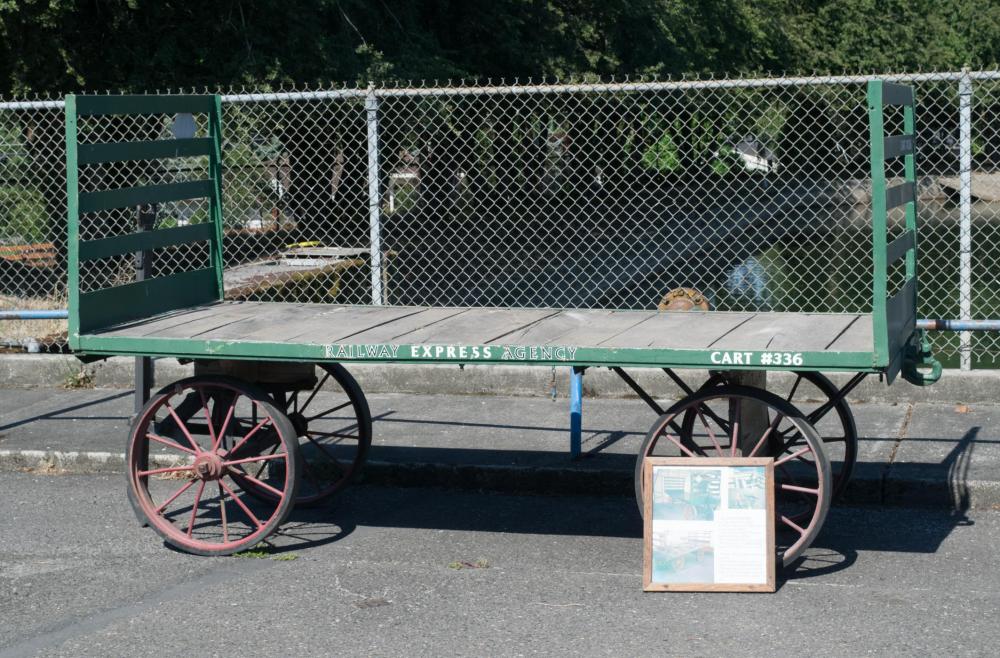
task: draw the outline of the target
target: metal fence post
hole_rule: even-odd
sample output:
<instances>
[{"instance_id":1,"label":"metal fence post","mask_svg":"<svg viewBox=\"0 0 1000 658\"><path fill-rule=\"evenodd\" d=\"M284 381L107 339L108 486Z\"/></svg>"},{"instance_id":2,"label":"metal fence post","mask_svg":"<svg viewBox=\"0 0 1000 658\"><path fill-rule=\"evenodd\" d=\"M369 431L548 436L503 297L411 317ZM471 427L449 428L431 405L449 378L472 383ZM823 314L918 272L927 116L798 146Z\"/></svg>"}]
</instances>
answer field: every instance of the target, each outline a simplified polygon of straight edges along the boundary
<instances>
[{"instance_id":1,"label":"metal fence post","mask_svg":"<svg viewBox=\"0 0 1000 658\"><path fill-rule=\"evenodd\" d=\"M964 68L958 86L960 117L959 151L960 155L960 244L959 248L960 266L959 296L960 308L960 320L966 321L972 318L971 289L971 251L972 247L971 230L971 109L973 90L969 69ZM972 353L971 332L963 331L960 335L960 344L959 349L961 370L971 370L971 357Z\"/></svg>"},{"instance_id":2,"label":"metal fence post","mask_svg":"<svg viewBox=\"0 0 1000 658\"><path fill-rule=\"evenodd\" d=\"M372 305L380 305L384 304L383 289L383 272L381 236L380 184L378 126L378 101L373 83L369 83L365 100L367 131L370 236L370 255L372 298Z\"/></svg>"},{"instance_id":3,"label":"metal fence post","mask_svg":"<svg viewBox=\"0 0 1000 658\"><path fill-rule=\"evenodd\" d=\"M135 390L134 395L134 412L137 417L149 399L155 375L153 360L147 356L135 358L134 373ZM135 278L137 282L152 278L152 263L153 253L150 249L145 251L139 251L134 254L135 264ZM141 206L137 208L137 222L139 231L153 231L157 214L157 206L154 204L150 206Z\"/></svg>"}]
</instances>

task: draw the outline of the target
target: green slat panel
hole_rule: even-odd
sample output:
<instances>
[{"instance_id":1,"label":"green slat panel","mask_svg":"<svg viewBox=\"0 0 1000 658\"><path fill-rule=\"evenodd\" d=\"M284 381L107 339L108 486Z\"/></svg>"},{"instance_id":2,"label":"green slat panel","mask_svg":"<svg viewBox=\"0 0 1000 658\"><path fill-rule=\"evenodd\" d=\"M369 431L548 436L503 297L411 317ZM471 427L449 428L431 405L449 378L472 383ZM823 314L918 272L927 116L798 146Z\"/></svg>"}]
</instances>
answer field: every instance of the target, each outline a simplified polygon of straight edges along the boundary
<instances>
[{"instance_id":1,"label":"green slat panel","mask_svg":"<svg viewBox=\"0 0 1000 658\"><path fill-rule=\"evenodd\" d=\"M116 208L128 207L151 203L156 203L206 197L213 193L213 182L209 179L196 181L115 189L95 192L81 193L79 203L81 213L92 212Z\"/></svg>"},{"instance_id":2,"label":"green slat panel","mask_svg":"<svg viewBox=\"0 0 1000 658\"><path fill-rule=\"evenodd\" d=\"M213 267L193 271L180 273L86 293L80 293L79 330L81 334L129 321L152 316L172 310L218 300L216 277Z\"/></svg>"},{"instance_id":3,"label":"green slat panel","mask_svg":"<svg viewBox=\"0 0 1000 658\"><path fill-rule=\"evenodd\" d=\"M915 200L915 185L911 182L906 182L895 186L886 190L886 208L887 210Z\"/></svg>"},{"instance_id":4,"label":"green slat panel","mask_svg":"<svg viewBox=\"0 0 1000 658\"><path fill-rule=\"evenodd\" d=\"M79 243L79 260L88 261L141 251L194 242L213 240L215 233L213 224L208 223L150 231L145 231Z\"/></svg>"},{"instance_id":5,"label":"green slat panel","mask_svg":"<svg viewBox=\"0 0 1000 658\"><path fill-rule=\"evenodd\" d=\"M82 144L78 148L78 163L87 164L122 161L151 160L163 158L206 156L211 154L213 142L211 138L193 138L189 139L175 139L140 142L129 142Z\"/></svg>"},{"instance_id":6,"label":"green slat panel","mask_svg":"<svg viewBox=\"0 0 1000 658\"><path fill-rule=\"evenodd\" d=\"M882 101L884 105L914 105L914 99L913 88L909 86L896 84L887 82L882 82Z\"/></svg>"},{"instance_id":7,"label":"green slat panel","mask_svg":"<svg viewBox=\"0 0 1000 658\"><path fill-rule=\"evenodd\" d=\"M208 113L212 109L214 96L210 95L80 95L76 97L77 116L118 115L193 113Z\"/></svg>"},{"instance_id":8,"label":"green slat panel","mask_svg":"<svg viewBox=\"0 0 1000 658\"><path fill-rule=\"evenodd\" d=\"M908 230L888 245L886 261L887 267L892 265L901 258L905 256L907 252L915 246L915 236L913 231Z\"/></svg>"},{"instance_id":9,"label":"green slat panel","mask_svg":"<svg viewBox=\"0 0 1000 658\"><path fill-rule=\"evenodd\" d=\"M915 153L915 141L913 135L898 135L886 137L884 141L884 157L886 160L895 158L906 155L911 155Z\"/></svg>"}]
</instances>

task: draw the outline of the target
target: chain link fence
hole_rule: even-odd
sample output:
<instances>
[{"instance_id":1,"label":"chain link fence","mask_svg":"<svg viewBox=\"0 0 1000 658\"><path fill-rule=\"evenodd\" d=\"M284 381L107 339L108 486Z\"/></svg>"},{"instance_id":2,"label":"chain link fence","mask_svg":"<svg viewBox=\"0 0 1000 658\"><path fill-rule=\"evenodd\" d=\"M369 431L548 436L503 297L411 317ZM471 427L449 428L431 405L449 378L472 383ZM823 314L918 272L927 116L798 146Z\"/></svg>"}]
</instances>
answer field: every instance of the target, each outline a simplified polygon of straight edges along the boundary
<instances>
[{"instance_id":1,"label":"chain link fence","mask_svg":"<svg viewBox=\"0 0 1000 658\"><path fill-rule=\"evenodd\" d=\"M870 197L865 76L581 84L390 87L254 92L223 90L226 295L233 299L368 304L652 308L674 287L695 288L717 310L861 312L871 309ZM1000 72L960 72L883 76L917 86L921 318L1000 318L997 258L1000 248ZM0 309L44 309L65 307L65 180L63 103L55 98L0 102ZM81 143L200 136L206 127L190 114L167 117L104 117L81 125ZM207 163L187 158L89 167L81 184L105 188L201 178ZM997 335L935 334L935 348L953 366L992 367L1000 351ZM32 341L46 347L60 344L66 327L57 321L0 323L0 342L15 350ZM135 277L132 258L90 262L80 281L84 289ZM136 212L113 211L90 215L81 226L85 239L135 230ZM201 202L174 202L158 206L155 220L164 227L209 221ZM155 253L153 275L185 269L208 255L184 246Z\"/></svg>"}]
</instances>

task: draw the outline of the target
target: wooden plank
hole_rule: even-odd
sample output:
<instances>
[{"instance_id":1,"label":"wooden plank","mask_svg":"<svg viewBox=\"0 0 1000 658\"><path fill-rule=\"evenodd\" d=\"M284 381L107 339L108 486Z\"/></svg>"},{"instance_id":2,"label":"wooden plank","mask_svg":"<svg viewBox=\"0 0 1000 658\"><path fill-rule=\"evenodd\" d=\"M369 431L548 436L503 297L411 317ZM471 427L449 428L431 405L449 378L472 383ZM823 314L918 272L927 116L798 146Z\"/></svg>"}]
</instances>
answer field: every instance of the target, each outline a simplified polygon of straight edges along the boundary
<instances>
[{"instance_id":1,"label":"wooden plank","mask_svg":"<svg viewBox=\"0 0 1000 658\"><path fill-rule=\"evenodd\" d=\"M79 196L80 213L87 213L96 211L155 203L184 200L211 196L213 192L213 181L208 179L194 181L123 188L90 192L81 192Z\"/></svg>"},{"instance_id":2,"label":"wooden plank","mask_svg":"<svg viewBox=\"0 0 1000 658\"><path fill-rule=\"evenodd\" d=\"M405 316L343 337L339 340L349 340L353 342L366 344L389 343L398 341L400 337L422 328L431 326L460 314L467 312L468 308L428 308L419 313Z\"/></svg>"},{"instance_id":3,"label":"wooden plank","mask_svg":"<svg viewBox=\"0 0 1000 658\"><path fill-rule=\"evenodd\" d=\"M294 304L279 304L265 303L258 309L220 315L215 318L213 324L207 321L199 322L197 326L186 327L191 333L190 338L203 341L212 340L233 340L241 338L255 328L266 327L283 329L286 333L291 330L291 325L288 321L291 315L301 311L302 305ZM284 336L274 339L284 343ZM186 328L178 327L178 331Z\"/></svg>"},{"instance_id":4,"label":"wooden plank","mask_svg":"<svg viewBox=\"0 0 1000 658\"><path fill-rule=\"evenodd\" d=\"M915 140L913 135L897 135L884 137L884 149L883 157L887 160L907 155L911 155L915 153Z\"/></svg>"},{"instance_id":5,"label":"wooden plank","mask_svg":"<svg viewBox=\"0 0 1000 658\"><path fill-rule=\"evenodd\" d=\"M399 342L405 344L452 344L483 345L499 339L558 312L550 309L500 309L476 308L430 326L424 327L398 337Z\"/></svg>"},{"instance_id":6,"label":"wooden plank","mask_svg":"<svg viewBox=\"0 0 1000 658\"><path fill-rule=\"evenodd\" d=\"M904 257L909 250L915 247L915 233L911 230L907 230L900 236L893 240L887 247L886 266L888 267L892 265L900 259Z\"/></svg>"},{"instance_id":7,"label":"wooden plank","mask_svg":"<svg viewBox=\"0 0 1000 658\"><path fill-rule=\"evenodd\" d=\"M140 318L153 316L168 311L200 304L217 299L214 268L205 268L146 280L124 285L80 294L79 310L80 316L80 333L97 330Z\"/></svg>"},{"instance_id":8,"label":"wooden plank","mask_svg":"<svg viewBox=\"0 0 1000 658\"><path fill-rule=\"evenodd\" d=\"M246 326L244 335L231 337L238 340L281 340L289 342L316 344L327 344L336 342L361 331L379 326L397 319L422 312L422 307L362 306L344 306L331 308L327 305L316 304L303 307L297 316L282 319L280 323L273 323L269 326L262 324L252 328ZM216 332L209 337L216 337Z\"/></svg>"},{"instance_id":9,"label":"wooden plank","mask_svg":"<svg viewBox=\"0 0 1000 658\"><path fill-rule=\"evenodd\" d=\"M77 116L156 114L197 113L208 113L213 109L214 95L75 95Z\"/></svg>"},{"instance_id":10,"label":"wooden plank","mask_svg":"<svg viewBox=\"0 0 1000 658\"><path fill-rule=\"evenodd\" d=\"M915 187L913 182L906 182L892 187L886 190L886 210L890 209L915 200Z\"/></svg>"},{"instance_id":11,"label":"wooden plank","mask_svg":"<svg viewBox=\"0 0 1000 658\"><path fill-rule=\"evenodd\" d=\"M238 305L218 304L212 313L201 317L193 318L187 323L176 323L170 326L162 326L148 332L144 335L165 338L192 338L203 339L207 333L233 323L255 318L271 317L278 305L265 303Z\"/></svg>"},{"instance_id":12,"label":"wooden plank","mask_svg":"<svg viewBox=\"0 0 1000 658\"><path fill-rule=\"evenodd\" d=\"M212 138L184 138L134 142L113 142L82 144L78 145L78 161L80 165L110 162L150 160L185 157L209 156L213 145Z\"/></svg>"},{"instance_id":13,"label":"wooden plank","mask_svg":"<svg viewBox=\"0 0 1000 658\"><path fill-rule=\"evenodd\" d=\"M211 240L214 236L214 227L210 222L185 226L139 232L80 242L79 247L79 261L89 261L142 251L195 242Z\"/></svg>"},{"instance_id":14,"label":"wooden plank","mask_svg":"<svg viewBox=\"0 0 1000 658\"><path fill-rule=\"evenodd\" d=\"M874 352L873 326L871 314L864 314L859 316L857 320L852 323L826 347L826 351L833 352Z\"/></svg>"},{"instance_id":15,"label":"wooden plank","mask_svg":"<svg viewBox=\"0 0 1000 658\"><path fill-rule=\"evenodd\" d=\"M143 318L132 322L119 325L108 331L100 333L105 336L126 336L135 337L146 336L173 326L190 322L219 312L217 308L220 304L216 302L167 312L150 318Z\"/></svg>"},{"instance_id":16,"label":"wooden plank","mask_svg":"<svg viewBox=\"0 0 1000 658\"><path fill-rule=\"evenodd\" d=\"M882 101L883 105L908 105L912 106L914 103L914 95L912 87L888 82L882 82Z\"/></svg>"},{"instance_id":17,"label":"wooden plank","mask_svg":"<svg viewBox=\"0 0 1000 658\"><path fill-rule=\"evenodd\" d=\"M556 344L577 345L576 341L568 342L567 336L578 335L584 330L591 327L607 327L615 316L615 311L591 310L566 310L520 329L493 342L507 344L528 345L526 346ZM606 338L633 325L645 318L648 314L640 313L630 319L629 323L617 322L617 329L605 328L597 334Z\"/></svg>"},{"instance_id":18,"label":"wooden plank","mask_svg":"<svg viewBox=\"0 0 1000 658\"><path fill-rule=\"evenodd\" d=\"M740 325L712 345L712 349L739 351L764 351L801 352L825 350L858 316L855 315L802 314L786 313L760 313L745 323Z\"/></svg>"},{"instance_id":19,"label":"wooden plank","mask_svg":"<svg viewBox=\"0 0 1000 658\"><path fill-rule=\"evenodd\" d=\"M651 315L649 320L641 323L628 330L601 343L599 347L639 348L651 347L675 349L707 349L714 342L739 325L753 317L753 314L697 312L659 312Z\"/></svg>"},{"instance_id":20,"label":"wooden plank","mask_svg":"<svg viewBox=\"0 0 1000 658\"><path fill-rule=\"evenodd\" d=\"M569 346L588 346L595 347L617 335L649 319L657 311L610 311L603 317L594 314L606 312L581 310L570 310L562 313L559 317L566 318L576 318L584 321L581 325L551 340L546 344L557 344Z\"/></svg>"}]
</instances>

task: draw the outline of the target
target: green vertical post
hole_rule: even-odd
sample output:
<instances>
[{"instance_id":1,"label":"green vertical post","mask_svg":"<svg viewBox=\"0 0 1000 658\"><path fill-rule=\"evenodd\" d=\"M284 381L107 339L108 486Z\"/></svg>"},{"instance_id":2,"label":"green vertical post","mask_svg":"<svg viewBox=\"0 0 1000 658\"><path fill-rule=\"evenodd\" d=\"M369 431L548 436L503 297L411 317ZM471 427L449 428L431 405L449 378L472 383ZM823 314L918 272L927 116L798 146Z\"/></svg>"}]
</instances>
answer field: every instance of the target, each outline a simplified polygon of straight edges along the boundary
<instances>
[{"instance_id":1,"label":"green vertical post","mask_svg":"<svg viewBox=\"0 0 1000 658\"><path fill-rule=\"evenodd\" d=\"M223 299L224 295L223 270L223 214L222 181L222 153L221 149L222 137L221 119L222 111L221 96L214 95L212 109L209 113L209 135L212 140L212 148L209 160L209 175L212 181L212 193L210 197L210 216L214 226L214 239L211 245L211 262L216 275L218 292L218 299Z\"/></svg>"},{"instance_id":2,"label":"green vertical post","mask_svg":"<svg viewBox=\"0 0 1000 658\"><path fill-rule=\"evenodd\" d=\"M883 85L882 81L869 81L867 87L867 97L869 117L870 161L872 188L872 253L873 260L872 281L872 314L875 361L874 365L881 368L889 364L888 329L886 313L887 291L887 223L884 145Z\"/></svg>"},{"instance_id":3,"label":"green vertical post","mask_svg":"<svg viewBox=\"0 0 1000 658\"><path fill-rule=\"evenodd\" d=\"M68 258L67 286L68 298L68 339L71 349L78 349L79 325L79 193L78 176L77 121L76 95L68 95L65 100L66 177L67 207L67 236Z\"/></svg>"}]
</instances>

